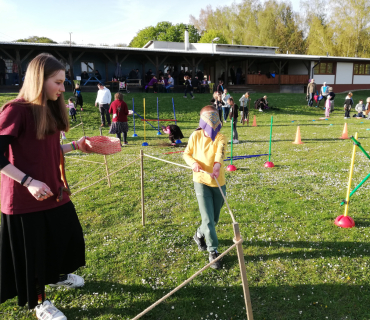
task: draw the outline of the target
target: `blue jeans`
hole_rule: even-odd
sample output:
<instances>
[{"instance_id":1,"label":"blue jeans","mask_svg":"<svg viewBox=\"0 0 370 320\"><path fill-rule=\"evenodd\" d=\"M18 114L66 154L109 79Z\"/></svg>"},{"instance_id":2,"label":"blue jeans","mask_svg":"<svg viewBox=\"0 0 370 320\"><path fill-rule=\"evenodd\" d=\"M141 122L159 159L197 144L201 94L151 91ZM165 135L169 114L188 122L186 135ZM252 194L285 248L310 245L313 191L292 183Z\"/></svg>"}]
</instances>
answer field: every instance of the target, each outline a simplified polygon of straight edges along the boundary
<instances>
[{"instance_id":1,"label":"blue jeans","mask_svg":"<svg viewBox=\"0 0 370 320\"><path fill-rule=\"evenodd\" d=\"M224 107L222 108L223 110L224 121L226 121L228 117L230 109L229 107Z\"/></svg>"},{"instance_id":2,"label":"blue jeans","mask_svg":"<svg viewBox=\"0 0 370 320\"><path fill-rule=\"evenodd\" d=\"M314 98L314 93L310 93L309 95L308 106L313 106Z\"/></svg>"},{"instance_id":3,"label":"blue jeans","mask_svg":"<svg viewBox=\"0 0 370 320\"><path fill-rule=\"evenodd\" d=\"M167 85L166 87L165 85L166 92L169 93L170 92L170 88L175 86L173 85Z\"/></svg>"}]
</instances>

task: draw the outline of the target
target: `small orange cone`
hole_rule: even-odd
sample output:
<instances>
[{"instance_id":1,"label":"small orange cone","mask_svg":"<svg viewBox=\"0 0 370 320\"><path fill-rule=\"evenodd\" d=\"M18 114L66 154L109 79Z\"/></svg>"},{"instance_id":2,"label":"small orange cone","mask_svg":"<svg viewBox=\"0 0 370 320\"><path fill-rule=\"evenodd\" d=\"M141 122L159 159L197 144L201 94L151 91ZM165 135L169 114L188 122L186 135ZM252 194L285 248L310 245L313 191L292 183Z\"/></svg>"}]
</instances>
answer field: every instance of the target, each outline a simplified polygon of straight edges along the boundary
<instances>
[{"instance_id":1,"label":"small orange cone","mask_svg":"<svg viewBox=\"0 0 370 320\"><path fill-rule=\"evenodd\" d=\"M341 139L350 139L348 135L348 132L347 123L345 123L342 135L340 138Z\"/></svg>"},{"instance_id":2,"label":"small orange cone","mask_svg":"<svg viewBox=\"0 0 370 320\"><path fill-rule=\"evenodd\" d=\"M294 140L293 144L303 144L302 140L301 142L300 128L298 125L297 129L295 141Z\"/></svg>"},{"instance_id":3,"label":"small orange cone","mask_svg":"<svg viewBox=\"0 0 370 320\"><path fill-rule=\"evenodd\" d=\"M255 114L254 117L252 126L254 127L257 127L256 116Z\"/></svg>"}]
</instances>

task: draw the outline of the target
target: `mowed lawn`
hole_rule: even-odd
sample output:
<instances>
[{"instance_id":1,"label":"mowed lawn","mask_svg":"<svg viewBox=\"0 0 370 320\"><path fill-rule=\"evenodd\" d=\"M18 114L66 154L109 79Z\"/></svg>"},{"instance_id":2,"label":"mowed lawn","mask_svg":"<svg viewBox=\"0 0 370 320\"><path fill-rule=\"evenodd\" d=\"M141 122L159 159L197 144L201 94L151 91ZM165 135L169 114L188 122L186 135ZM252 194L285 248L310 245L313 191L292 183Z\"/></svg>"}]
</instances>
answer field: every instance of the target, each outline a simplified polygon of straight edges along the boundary
<instances>
[{"instance_id":1,"label":"mowed lawn","mask_svg":"<svg viewBox=\"0 0 370 320\"><path fill-rule=\"evenodd\" d=\"M272 159L276 168L264 169L267 156L234 161L239 170L226 174L228 200L241 230L254 319L310 319L370 319L369 244L370 227L369 208L370 181L365 183L351 199L349 214L357 222L354 229L341 229L334 225L334 219L345 211L339 204L346 194L353 143L348 140L340 140L344 123L348 123L349 136L358 132L359 140L366 150L370 151L370 120L344 119L343 105L345 94L338 94L335 100L335 111L329 120L318 120L324 116L324 109L307 107L304 94L267 94L270 104L276 108L263 113L251 109L251 121L257 116L257 127L238 124L240 144L234 146L234 155L268 154L271 115L274 119L272 146ZM146 226L141 226L140 173L139 161L111 177L112 187L108 188L106 180L71 197L83 227L86 244L87 265L76 272L85 278L86 285L79 290L47 289L47 297L71 319L130 319L170 291L205 265L208 260L207 253L199 252L192 238L200 219L190 170L148 158L144 158ZM237 257L235 249L223 259L223 270L208 269L189 284L142 318L153 320L247 319ZM169 154L163 153L184 150L188 137L198 125L200 109L209 103L212 94L196 94L194 100L182 98L182 94L148 94L135 93L124 95L130 110L134 98L136 111L143 116L143 98L146 99L146 118L156 118L158 96L160 119L173 119L172 97L174 98L178 123L185 136L182 146L170 147L167 135L157 136L156 131L147 125L146 130L148 147L141 147L144 132L142 121L136 121L137 138L133 138L133 118L129 120L129 144L119 153L108 157L109 171L113 172L138 157L141 148L148 154L185 165L181 153ZM103 156L73 152L67 155L67 177L74 192L105 176L105 166L75 159L103 162ZM86 136L99 135L100 119L98 109L94 107L96 93L83 93L85 104L82 114ZM225 205L217 229L221 253L233 244L232 222ZM0 319L34 319L34 315L24 307L18 307L16 298L0 305ZM356 186L370 171L369 160L358 150L356 157L352 187ZM68 142L83 136L82 125L66 133ZM370 96L370 91L354 92L355 103ZM299 125L304 145L293 145L297 127ZM221 131L229 141L231 136L229 120ZM17 95L0 94L0 105ZM253 101L264 94L252 94ZM104 127L103 134L108 136L108 128ZM238 101L242 94L234 94Z\"/></svg>"}]
</instances>

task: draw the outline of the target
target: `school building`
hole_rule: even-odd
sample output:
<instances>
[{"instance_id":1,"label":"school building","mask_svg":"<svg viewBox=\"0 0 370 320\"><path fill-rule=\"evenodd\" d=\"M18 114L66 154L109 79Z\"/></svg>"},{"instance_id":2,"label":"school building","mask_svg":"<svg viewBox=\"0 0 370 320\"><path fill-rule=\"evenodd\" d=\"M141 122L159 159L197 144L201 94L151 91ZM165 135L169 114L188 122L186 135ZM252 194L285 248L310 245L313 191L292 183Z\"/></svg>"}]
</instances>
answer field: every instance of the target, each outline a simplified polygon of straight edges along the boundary
<instances>
[{"instance_id":1,"label":"school building","mask_svg":"<svg viewBox=\"0 0 370 320\"><path fill-rule=\"evenodd\" d=\"M118 70L127 77L131 69L139 69L141 77L141 85L145 85L146 80L145 76L149 69L158 76L160 70L165 73L170 68L178 88L182 92L182 80L177 78L181 76L183 72L189 72L194 78L200 69L206 78L217 85L219 79L223 80L229 90L236 92L254 91L259 92L289 92L304 93L309 79L314 78L318 86L324 82L333 87L335 93L358 89L370 89L370 58L360 58L285 54L276 54L276 47L237 45L210 43L206 44L198 43L189 43L185 34L185 43L150 41L142 48L75 45L61 44L4 42L0 42L0 56L5 62L7 67L5 76L6 86L0 86L0 90L5 87L14 92L14 81L13 64L17 66L19 78L22 79L22 74L27 68L28 63L38 54L44 52L50 53L60 60L66 67L72 80L85 71L91 75L94 70L98 70L102 77L102 81L109 81L113 79Z\"/></svg>"}]
</instances>

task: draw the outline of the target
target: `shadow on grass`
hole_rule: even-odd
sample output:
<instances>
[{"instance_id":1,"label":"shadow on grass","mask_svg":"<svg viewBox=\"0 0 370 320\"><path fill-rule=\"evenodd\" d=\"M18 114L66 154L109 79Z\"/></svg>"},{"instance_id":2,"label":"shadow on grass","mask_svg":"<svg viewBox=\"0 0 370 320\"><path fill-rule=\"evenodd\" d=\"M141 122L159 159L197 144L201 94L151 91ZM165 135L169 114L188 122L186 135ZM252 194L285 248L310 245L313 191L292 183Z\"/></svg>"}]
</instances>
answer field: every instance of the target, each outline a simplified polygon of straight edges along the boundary
<instances>
[{"instance_id":1,"label":"shadow on grass","mask_svg":"<svg viewBox=\"0 0 370 320\"><path fill-rule=\"evenodd\" d=\"M266 286L258 286L259 276L251 280L250 292L254 319L279 319L283 320L294 319L370 319L370 310L362 307L368 304L370 293L370 285L334 284L325 284L317 285L309 284ZM170 298L157 306L141 318L144 319L159 319L163 320L184 319L205 319L209 318L228 319L246 319L245 307L242 286L218 286L200 285L198 281L197 285L190 284L181 289ZM130 319L140 313L167 293L179 283L174 284L169 288L153 290L149 284L139 285L123 285L113 282L94 282L86 282L86 286L78 291L82 295L96 292L99 296L107 292L110 299L86 308L81 307L66 309L60 309L68 316L90 319L112 315L118 316L124 319Z\"/></svg>"}]
</instances>

